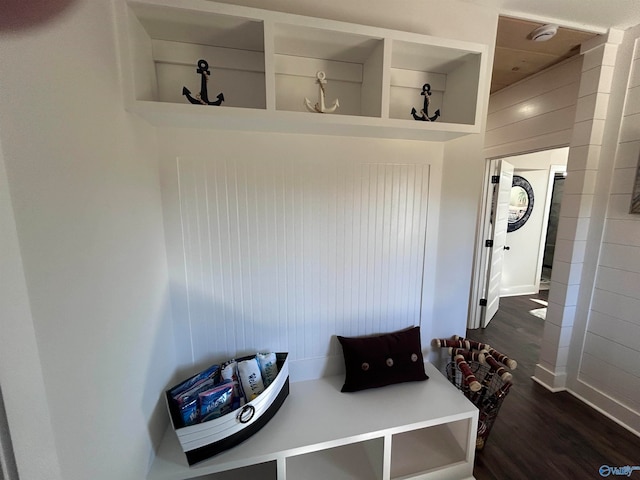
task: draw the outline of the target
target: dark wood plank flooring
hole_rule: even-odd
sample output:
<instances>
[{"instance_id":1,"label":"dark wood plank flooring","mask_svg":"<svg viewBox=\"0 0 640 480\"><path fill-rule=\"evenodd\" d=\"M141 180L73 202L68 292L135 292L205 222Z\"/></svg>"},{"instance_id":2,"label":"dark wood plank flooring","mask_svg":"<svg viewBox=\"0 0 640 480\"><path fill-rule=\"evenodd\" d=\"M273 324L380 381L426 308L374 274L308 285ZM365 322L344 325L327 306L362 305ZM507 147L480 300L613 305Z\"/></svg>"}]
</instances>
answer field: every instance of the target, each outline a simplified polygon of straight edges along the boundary
<instances>
[{"instance_id":1,"label":"dark wood plank flooring","mask_svg":"<svg viewBox=\"0 0 640 480\"><path fill-rule=\"evenodd\" d=\"M617 466L640 465L640 439L622 427L566 392L552 393L531 379L537 361L545 321L530 314L530 310L541 307L530 298L547 298L546 292L541 290L540 295L502 298L498 312L486 329L469 330L466 337L486 343L519 362L514 374L514 385L505 399L483 451L477 452L474 475L477 480L528 479L594 479L603 478L598 472L602 465ZM630 478L640 478L640 471L634 471Z\"/></svg>"}]
</instances>

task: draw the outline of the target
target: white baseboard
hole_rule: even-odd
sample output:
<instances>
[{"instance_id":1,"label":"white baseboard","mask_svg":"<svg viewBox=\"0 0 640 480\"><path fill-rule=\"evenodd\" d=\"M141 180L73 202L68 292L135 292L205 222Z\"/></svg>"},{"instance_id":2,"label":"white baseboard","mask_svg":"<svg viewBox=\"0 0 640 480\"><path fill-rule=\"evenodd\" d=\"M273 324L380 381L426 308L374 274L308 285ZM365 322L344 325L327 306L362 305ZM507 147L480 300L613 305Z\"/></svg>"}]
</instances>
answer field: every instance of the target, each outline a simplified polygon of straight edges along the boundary
<instances>
[{"instance_id":1,"label":"white baseboard","mask_svg":"<svg viewBox=\"0 0 640 480\"><path fill-rule=\"evenodd\" d=\"M634 410L629 407L622 404L618 401L603 392L583 381L578 379L575 385L575 389L569 389L568 391L577 398L615 422L635 435L640 437L640 412Z\"/></svg>"},{"instance_id":2,"label":"white baseboard","mask_svg":"<svg viewBox=\"0 0 640 480\"><path fill-rule=\"evenodd\" d=\"M536 366L535 375L530 377L536 382L544 387L548 390L554 393L566 391L581 401L621 426L635 435L640 437L640 413L622 404L618 401L594 387L579 379L575 382L575 389L566 388L566 374L555 374L539 364Z\"/></svg>"},{"instance_id":3,"label":"white baseboard","mask_svg":"<svg viewBox=\"0 0 640 480\"><path fill-rule=\"evenodd\" d=\"M566 390L566 383L567 379L566 372L558 373L553 372L539 364L537 364L535 368L534 376L531 376L533 380L550 391L554 393Z\"/></svg>"},{"instance_id":4,"label":"white baseboard","mask_svg":"<svg viewBox=\"0 0 640 480\"><path fill-rule=\"evenodd\" d=\"M503 288L500 291L500 297L504 297L526 295L532 295L537 294L539 290L538 286L534 285L521 285L517 286Z\"/></svg>"}]
</instances>

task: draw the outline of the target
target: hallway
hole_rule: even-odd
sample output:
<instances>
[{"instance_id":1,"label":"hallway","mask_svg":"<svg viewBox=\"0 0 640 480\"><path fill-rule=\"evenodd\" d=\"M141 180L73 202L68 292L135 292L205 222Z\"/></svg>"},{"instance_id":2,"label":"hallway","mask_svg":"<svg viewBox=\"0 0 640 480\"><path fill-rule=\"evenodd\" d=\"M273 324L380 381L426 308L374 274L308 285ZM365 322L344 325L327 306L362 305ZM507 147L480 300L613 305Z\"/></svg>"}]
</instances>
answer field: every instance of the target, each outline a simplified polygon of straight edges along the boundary
<instances>
[{"instance_id":1,"label":"hallway","mask_svg":"<svg viewBox=\"0 0 640 480\"><path fill-rule=\"evenodd\" d=\"M469 330L466 337L486 343L519 362L514 372L513 387L504 402L484 450L477 453L474 475L477 480L570 478L591 479L603 478L599 473L600 466L640 466L640 438L636 436L566 392L552 393L531 379L538 356L545 321L528 312L542 306L531 299L547 300L549 291L541 291L539 295L531 295L501 298L499 311L485 330ZM631 478L640 477L639 471L632 473Z\"/></svg>"}]
</instances>

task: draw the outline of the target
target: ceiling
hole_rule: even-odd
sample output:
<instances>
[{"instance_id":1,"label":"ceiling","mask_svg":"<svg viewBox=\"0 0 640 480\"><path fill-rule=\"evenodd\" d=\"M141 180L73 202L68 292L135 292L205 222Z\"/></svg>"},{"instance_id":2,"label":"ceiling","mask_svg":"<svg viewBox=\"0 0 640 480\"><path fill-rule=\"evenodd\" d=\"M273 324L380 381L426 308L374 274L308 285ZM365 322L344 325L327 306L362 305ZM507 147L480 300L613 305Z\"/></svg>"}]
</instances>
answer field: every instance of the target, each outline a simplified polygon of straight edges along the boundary
<instances>
[{"instance_id":1,"label":"ceiling","mask_svg":"<svg viewBox=\"0 0 640 480\"><path fill-rule=\"evenodd\" d=\"M531 31L545 24L503 16L499 17L491 86L492 93L521 80L579 53L581 44L597 35L593 33L561 27L555 36L546 41L534 41L529 39Z\"/></svg>"},{"instance_id":2,"label":"ceiling","mask_svg":"<svg viewBox=\"0 0 640 480\"><path fill-rule=\"evenodd\" d=\"M492 92L549 66L569 54L575 46L583 41L580 32L593 32L604 34L610 29L624 30L640 24L640 0L461 0L468 3L482 6L497 11L502 15L499 22L494 70L495 85L490 88ZM564 26L555 37L547 42L536 42L524 40L532 29L543 24L556 24ZM530 22L513 19L530 19ZM533 53L528 53L533 48Z\"/></svg>"},{"instance_id":3,"label":"ceiling","mask_svg":"<svg viewBox=\"0 0 640 480\"><path fill-rule=\"evenodd\" d=\"M640 5L638 0L461 0L466 2L497 10L503 15L518 18L524 18L547 23L555 23L580 30L603 33L610 28L625 30L640 23Z\"/></svg>"}]
</instances>

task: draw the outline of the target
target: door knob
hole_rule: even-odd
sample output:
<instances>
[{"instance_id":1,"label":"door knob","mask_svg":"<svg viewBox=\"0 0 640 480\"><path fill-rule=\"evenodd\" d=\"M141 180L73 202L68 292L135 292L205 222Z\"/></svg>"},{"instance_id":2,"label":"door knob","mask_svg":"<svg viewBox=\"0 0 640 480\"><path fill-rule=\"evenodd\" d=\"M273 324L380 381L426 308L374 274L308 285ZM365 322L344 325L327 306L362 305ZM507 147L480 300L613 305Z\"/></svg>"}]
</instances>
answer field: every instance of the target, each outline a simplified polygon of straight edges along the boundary
<instances>
[{"instance_id":1,"label":"door knob","mask_svg":"<svg viewBox=\"0 0 640 480\"><path fill-rule=\"evenodd\" d=\"M510 250L510 248L511 247L507 246L502 247L505 249L503 250Z\"/></svg>"}]
</instances>

